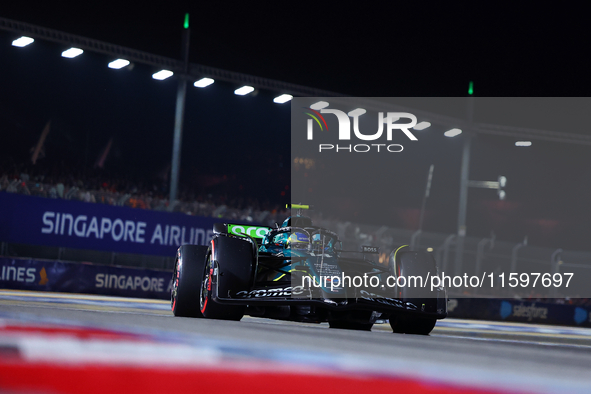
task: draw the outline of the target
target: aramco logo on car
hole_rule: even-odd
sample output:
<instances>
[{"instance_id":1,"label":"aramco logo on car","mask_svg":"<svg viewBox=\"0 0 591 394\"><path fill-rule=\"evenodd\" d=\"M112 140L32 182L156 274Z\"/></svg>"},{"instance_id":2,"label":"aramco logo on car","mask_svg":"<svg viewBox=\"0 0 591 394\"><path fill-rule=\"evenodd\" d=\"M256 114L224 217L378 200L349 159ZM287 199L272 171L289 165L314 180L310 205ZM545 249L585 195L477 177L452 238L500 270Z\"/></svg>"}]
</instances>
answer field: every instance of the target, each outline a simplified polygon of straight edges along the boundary
<instances>
[{"instance_id":1,"label":"aramco logo on car","mask_svg":"<svg viewBox=\"0 0 591 394\"><path fill-rule=\"evenodd\" d=\"M399 112L378 112L378 130L372 134L365 134L360 131L359 122L359 117L367 112L363 109L359 109L349 112L348 114L343 111L335 109L323 108L318 111L311 108L305 108L305 114L310 117L307 121L307 140L314 140L314 124L317 124L320 131L328 130L328 126L323 114L331 114L336 116L338 123L338 141L351 141L352 137L351 128L351 117L353 120L353 133L356 138L362 141L376 141L381 138L386 129L386 139L388 142L392 141L393 132L396 130L403 132L408 139L412 141L418 141L409 129L417 125L417 117L411 113ZM397 153L403 151L403 146L399 144L375 143L345 144L332 144L322 143L318 145L320 153L328 151L337 152L366 153L371 151ZM396 123L401 119L409 119L411 122L403 123Z\"/></svg>"}]
</instances>

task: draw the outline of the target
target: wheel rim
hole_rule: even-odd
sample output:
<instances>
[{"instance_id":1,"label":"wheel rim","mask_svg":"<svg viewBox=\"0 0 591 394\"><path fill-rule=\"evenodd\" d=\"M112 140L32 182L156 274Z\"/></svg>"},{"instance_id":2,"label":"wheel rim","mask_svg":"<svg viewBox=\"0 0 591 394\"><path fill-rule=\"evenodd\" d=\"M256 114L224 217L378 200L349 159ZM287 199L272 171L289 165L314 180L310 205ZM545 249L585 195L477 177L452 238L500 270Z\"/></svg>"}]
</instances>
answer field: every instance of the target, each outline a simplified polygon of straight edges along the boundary
<instances>
[{"instance_id":1,"label":"wheel rim","mask_svg":"<svg viewBox=\"0 0 591 394\"><path fill-rule=\"evenodd\" d=\"M205 265L205 269L201 287L200 294L200 309L202 313L205 309L207 304L208 294L208 286L211 282L211 273L210 275L211 267L210 269L211 261L211 255L208 255L207 263Z\"/></svg>"},{"instance_id":2,"label":"wheel rim","mask_svg":"<svg viewBox=\"0 0 591 394\"><path fill-rule=\"evenodd\" d=\"M173 282L171 290L171 308L174 312L176 302L176 298L178 290L178 283L179 279L178 270L178 256L175 262L173 276Z\"/></svg>"}]
</instances>

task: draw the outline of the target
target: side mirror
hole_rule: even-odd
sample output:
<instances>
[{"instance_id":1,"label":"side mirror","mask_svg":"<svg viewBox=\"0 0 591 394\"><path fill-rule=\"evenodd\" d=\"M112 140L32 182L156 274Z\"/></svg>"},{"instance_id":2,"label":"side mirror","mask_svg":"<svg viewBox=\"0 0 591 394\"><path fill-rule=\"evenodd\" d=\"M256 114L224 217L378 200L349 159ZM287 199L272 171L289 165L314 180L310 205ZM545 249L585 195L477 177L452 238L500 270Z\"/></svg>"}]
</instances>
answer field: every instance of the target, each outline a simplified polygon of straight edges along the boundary
<instances>
[{"instance_id":1,"label":"side mirror","mask_svg":"<svg viewBox=\"0 0 591 394\"><path fill-rule=\"evenodd\" d=\"M213 228L213 233L216 234L227 234L227 225L224 223L217 222L219 223L214 223Z\"/></svg>"}]
</instances>

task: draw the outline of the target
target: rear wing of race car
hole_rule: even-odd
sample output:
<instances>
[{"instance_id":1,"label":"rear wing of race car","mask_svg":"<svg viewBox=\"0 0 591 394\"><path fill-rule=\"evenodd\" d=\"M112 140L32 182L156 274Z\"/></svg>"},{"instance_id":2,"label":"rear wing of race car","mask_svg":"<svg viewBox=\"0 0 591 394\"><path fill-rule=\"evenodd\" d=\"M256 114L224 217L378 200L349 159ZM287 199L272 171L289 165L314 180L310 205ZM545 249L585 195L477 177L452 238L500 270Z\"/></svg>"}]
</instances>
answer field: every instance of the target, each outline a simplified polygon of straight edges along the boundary
<instances>
[{"instance_id":1,"label":"rear wing of race car","mask_svg":"<svg viewBox=\"0 0 591 394\"><path fill-rule=\"evenodd\" d=\"M256 243L260 245L264 237L272 228L265 226L256 226L245 224L221 223L214 223L213 230L214 234L218 234L239 236L254 239Z\"/></svg>"},{"instance_id":2,"label":"rear wing of race car","mask_svg":"<svg viewBox=\"0 0 591 394\"><path fill-rule=\"evenodd\" d=\"M286 208L289 209L296 209L297 211L297 215L300 216L301 216L302 212L302 210L313 210L314 208L315 207L311 205L295 204L291 203L293 204L286 204Z\"/></svg>"}]
</instances>

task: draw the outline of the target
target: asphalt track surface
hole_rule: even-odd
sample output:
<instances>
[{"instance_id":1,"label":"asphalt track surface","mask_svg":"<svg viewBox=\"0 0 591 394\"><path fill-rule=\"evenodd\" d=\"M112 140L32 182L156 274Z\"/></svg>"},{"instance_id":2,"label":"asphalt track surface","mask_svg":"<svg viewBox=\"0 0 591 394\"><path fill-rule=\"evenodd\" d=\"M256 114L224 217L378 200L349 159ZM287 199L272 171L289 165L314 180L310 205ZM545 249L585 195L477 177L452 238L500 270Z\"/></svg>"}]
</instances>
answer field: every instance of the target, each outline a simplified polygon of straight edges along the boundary
<instances>
[{"instance_id":1,"label":"asphalt track surface","mask_svg":"<svg viewBox=\"0 0 591 394\"><path fill-rule=\"evenodd\" d=\"M591 333L589 329L451 319L440 321L430 336L393 334L388 324L375 325L371 332L329 329L326 324L306 324L247 317L238 322L173 317L169 302L152 300L68 294L0 290L0 327L49 325L97 330L111 330L143 338L149 336L153 347L147 350L140 341L127 343L124 351L119 347L84 348L84 357L101 361L109 351L109 358L118 358L124 362L146 362L153 357L164 363L210 363L214 359L225 365L242 365L241 368L270 368L343 374L376 376L415 380L433 385L467 388L471 392L591 393ZM30 357L40 360L74 360L81 355L53 337L28 346L22 336L15 336L13 331L0 332L0 348L20 343ZM154 338L161 341L154 345Z\"/></svg>"}]
</instances>

